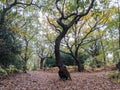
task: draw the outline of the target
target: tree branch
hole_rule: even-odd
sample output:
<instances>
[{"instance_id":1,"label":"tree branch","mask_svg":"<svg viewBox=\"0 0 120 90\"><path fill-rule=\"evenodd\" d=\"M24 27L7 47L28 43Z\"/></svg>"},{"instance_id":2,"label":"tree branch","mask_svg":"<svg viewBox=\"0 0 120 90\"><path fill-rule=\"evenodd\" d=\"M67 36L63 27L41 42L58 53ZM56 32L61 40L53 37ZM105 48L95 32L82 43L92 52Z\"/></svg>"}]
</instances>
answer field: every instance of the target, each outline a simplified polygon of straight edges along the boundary
<instances>
[{"instance_id":1,"label":"tree branch","mask_svg":"<svg viewBox=\"0 0 120 90\"><path fill-rule=\"evenodd\" d=\"M47 20L50 25L53 26L58 33L61 33L60 29L58 29L56 25L50 22L49 18L47 16Z\"/></svg>"},{"instance_id":2,"label":"tree branch","mask_svg":"<svg viewBox=\"0 0 120 90\"><path fill-rule=\"evenodd\" d=\"M96 0L92 0L88 8L85 13L76 15L75 16L73 19L68 25L69 28L75 23L79 21L80 18L88 14L91 9L92 8L95 1Z\"/></svg>"},{"instance_id":3,"label":"tree branch","mask_svg":"<svg viewBox=\"0 0 120 90\"><path fill-rule=\"evenodd\" d=\"M32 5L38 7L40 10L41 8L41 6L37 6L39 5L33 3L33 0L31 0L31 2L27 4L27 3L18 2L17 0L13 0L15 1L11 4L9 4L8 0L6 0L6 7L3 6L3 10L1 14L0 23L1 24L3 24L5 20L5 16L7 11L8 11L13 7L20 4L20 5L31 6Z\"/></svg>"},{"instance_id":4,"label":"tree branch","mask_svg":"<svg viewBox=\"0 0 120 90\"><path fill-rule=\"evenodd\" d=\"M64 17L63 13L58 6L58 4L59 0L56 0L55 4L57 9L61 15L61 17Z\"/></svg>"}]
</instances>

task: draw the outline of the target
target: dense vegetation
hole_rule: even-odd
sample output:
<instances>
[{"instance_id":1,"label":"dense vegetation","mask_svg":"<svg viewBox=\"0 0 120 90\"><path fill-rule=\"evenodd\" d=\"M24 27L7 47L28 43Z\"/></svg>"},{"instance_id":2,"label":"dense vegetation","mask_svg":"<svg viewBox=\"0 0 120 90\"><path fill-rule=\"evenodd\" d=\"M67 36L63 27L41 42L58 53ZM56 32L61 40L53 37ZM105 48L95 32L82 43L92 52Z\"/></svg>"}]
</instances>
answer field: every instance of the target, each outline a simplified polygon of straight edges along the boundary
<instances>
[{"instance_id":1,"label":"dense vegetation","mask_svg":"<svg viewBox=\"0 0 120 90\"><path fill-rule=\"evenodd\" d=\"M47 67L53 67L57 66L60 71L67 72L67 69L63 70L63 65L72 66L77 66L79 72L85 71L85 66L88 66L92 68L98 68L115 65L120 61L120 13L119 1L115 2L110 0L97 0L99 1L91 0L42 0L2 0L0 2L0 73L7 74L20 71L27 72L27 70L36 70L43 69ZM118 67L119 69L119 64Z\"/></svg>"}]
</instances>

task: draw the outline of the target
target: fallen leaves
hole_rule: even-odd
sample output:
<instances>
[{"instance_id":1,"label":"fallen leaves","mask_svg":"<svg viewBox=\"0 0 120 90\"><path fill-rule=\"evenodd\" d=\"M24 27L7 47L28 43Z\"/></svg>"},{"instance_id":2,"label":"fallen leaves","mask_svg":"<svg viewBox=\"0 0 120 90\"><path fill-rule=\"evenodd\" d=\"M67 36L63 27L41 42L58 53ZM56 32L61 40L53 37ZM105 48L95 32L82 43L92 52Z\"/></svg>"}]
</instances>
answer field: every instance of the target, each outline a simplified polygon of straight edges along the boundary
<instances>
[{"instance_id":1,"label":"fallen leaves","mask_svg":"<svg viewBox=\"0 0 120 90\"><path fill-rule=\"evenodd\" d=\"M120 84L116 83L117 82L113 82L106 76L106 72L89 73L86 72L82 73L71 73L72 81L69 80L65 81L59 80L58 74L56 73L52 73L40 71L31 71L26 74L18 74L14 76L12 76L7 79L1 80L0 83L0 90L120 90Z\"/></svg>"}]
</instances>

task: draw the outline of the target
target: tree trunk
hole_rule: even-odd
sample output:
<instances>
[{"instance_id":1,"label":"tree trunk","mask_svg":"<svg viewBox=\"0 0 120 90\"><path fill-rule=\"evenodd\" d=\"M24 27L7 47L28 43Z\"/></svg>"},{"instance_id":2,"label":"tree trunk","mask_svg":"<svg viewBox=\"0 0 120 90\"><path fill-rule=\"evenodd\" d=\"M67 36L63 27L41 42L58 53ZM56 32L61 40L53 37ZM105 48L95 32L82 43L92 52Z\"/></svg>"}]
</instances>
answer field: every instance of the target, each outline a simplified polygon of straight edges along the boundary
<instances>
[{"instance_id":1,"label":"tree trunk","mask_svg":"<svg viewBox=\"0 0 120 90\"><path fill-rule=\"evenodd\" d=\"M27 71L27 65L26 67L27 61L26 60L24 61L23 72L26 73L27 73L26 69Z\"/></svg>"},{"instance_id":2,"label":"tree trunk","mask_svg":"<svg viewBox=\"0 0 120 90\"><path fill-rule=\"evenodd\" d=\"M27 73L26 69L27 71L27 65L26 67L28 58L27 54L28 50L28 41L24 42L26 43L25 50L25 54L24 61L23 72L26 73Z\"/></svg>"},{"instance_id":3,"label":"tree trunk","mask_svg":"<svg viewBox=\"0 0 120 90\"><path fill-rule=\"evenodd\" d=\"M76 45L75 46L75 50L76 48L75 53L75 58L73 54L73 58L75 59L76 64L78 67L78 72L83 72L84 70L84 66L82 64L78 59L78 51L80 46ZM77 45L76 39L75 42Z\"/></svg>"},{"instance_id":4,"label":"tree trunk","mask_svg":"<svg viewBox=\"0 0 120 90\"><path fill-rule=\"evenodd\" d=\"M59 70L58 74L59 74L60 79L64 80L65 79L66 80L71 79L70 74L67 69L66 67L61 60L60 53L60 45L61 41L65 35L67 33L68 29L63 29L63 30L57 38L56 37L55 44L55 53L56 65L58 66Z\"/></svg>"},{"instance_id":5,"label":"tree trunk","mask_svg":"<svg viewBox=\"0 0 120 90\"><path fill-rule=\"evenodd\" d=\"M84 71L84 67L80 62L79 60L75 59L76 64L78 67L78 72L83 72Z\"/></svg>"},{"instance_id":6,"label":"tree trunk","mask_svg":"<svg viewBox=\"0 0 120 90\"><path fill-rule=\"evenodd\" d=\"M106 58L105 51L102 40L100 41L101 43L102 49L104 62L104 66L106 66Z\"/></svg>"},{"instance_id":7,"label":"tree trunk","mask_svg":"<svg viewBox=\"0 0 120 90\"><path fill-rule=\"evenodd\" d=\"M40 69L43 69L43 66L44 58L41 58L40 63Z\"/></svg>"},{"instance_id":8,"label":"tree trunk","mask_svg":"<svg viewBox=\"0 0 120 90\"><path fill-rule=\"evenodd\" d=\"M24 61L23 70L24 73L27 73L27 70L26 72L27 68L26 63L28 62Z\"/></svg>"}]
</instances>

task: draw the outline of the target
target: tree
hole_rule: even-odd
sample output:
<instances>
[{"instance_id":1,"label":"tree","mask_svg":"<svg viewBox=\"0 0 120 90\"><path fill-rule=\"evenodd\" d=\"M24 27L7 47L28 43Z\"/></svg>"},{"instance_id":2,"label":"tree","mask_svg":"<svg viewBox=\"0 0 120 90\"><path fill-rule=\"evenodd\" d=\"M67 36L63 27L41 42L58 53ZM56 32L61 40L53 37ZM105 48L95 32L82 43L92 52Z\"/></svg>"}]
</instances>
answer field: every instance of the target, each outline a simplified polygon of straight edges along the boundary
<instances>
[{"instance_id":1,"label":"tree","mask_svg":"<svg viewBox=\"0 0 120 90\"><path fill-rule=\"evenodd\" d=\"M120 8L119 1L117 0L118 6L118 26L119 38L119 46L118 50L119 50L118 52L120 52L120 12ZM119 70L120 73L120 59L119 60L118 64L117 62L117 67ZM119 57L120 58L120 54Z\"/></svg>"},{"instance_id":2,"label":"tree","mask_svg":"<svg viewBox=\"0 0 120 90\"><path fill-rule=\"evenodd\" d=\"M29 52L29 48L30 42L34 37L36 35L32 35L32 36L28 38L27 35L24 35L23 39L24 41L24 45L23 49L24 47L23 52L21 55L21 59L22 58L24 62L23 69L24 72L27 73L26 71L27 69L27 62L30 57L30 53L32 52Z\"/></svg>"},{"instance_id":3,"label":"tree","mask_svg":"<svg viewBox=\"0 0 120 90\"><path fill-rule=\"evenodd\" d=\"M38 17L35 12L30 14L32 15L25 18L26 24L25 26L20 29L22 29L21 32L21 37L24 42L22 43L24 43L23 46L23 51L21 55L22 59L23 59L24 63L23 71L26 72L27 66L27 62L29 58L30 60L31 53L32 55L34 51L30 49L32 49L30 45L31 43L31 46L33 42L35 37L36 36L38 32L38 28L37 24L39 21L35 18ZM34 20L34 24L33 22Z\"/></svg>"},{"instance_id":4,"label":"tree","mask_svg":"<svg viewBox=\"0 0 120 90\"><path fill-rule=\"evenodd\" d=\"M38 57L39 57L40 60L40 69L43 69L43 64L45 60L46 59L52 56L53 53L53 48L52 49L49 43L45 43L45 40L41 40L42 41L38 40L38 42L36 43L36 52ZM43 41L43 42L42 42Z\"/></svg>"},{"instance_id":5,"label":"tree","mask_svg":"<svg viewBox=\"0 0 120 90\"><path fill-rule=\"evenodd\" d=\"M72 56L75 61L77 66L78 66L78 71L80 72L84 70L84 62L81 63L79 62L83 60L79 60L78 56L79 56L81 46L89 43L96 40L97 39L101 38L99 37L92 40L91 36L92 37L97 33L93 33L98 31L97 30L103 27L107 21L108 17L108 14L105 13L105 11L100 11L102 10L94 9L96 10L92 10L92 12L91 12L87 15L80 19L82 20L78 21L78 23L74 25L70 28L69 33L68 31L65 37L64 36L64 41L62 41L62 47L64 44L64 47L65 47L69 50L67 50L64 48L61 51L60 49L60 51L68 54ZM65 45L64 43L65 41Z\"/></svg>"},{"instance_id":6,"label":"tree","mask_svg":"<svg viewBox=\"0 0 120 90\"><path fill-rule=\"evenodd\" d=\"M118 16L119 20L118 21L118 25L119 37L119 50L120 48L120 8L119 1L117 0L118 6Z\"/></svg>"},{"instance_id":7,"label":"tree","mask_svg":"<svg viewBox=\"0 0 120 90\"><path fill-rule=\"evenodd\" d=\"M116 5L112 4L114 5L108 8L110 9L107 11L111 12L109 13L110 15L109 19L106 26L108 26L106 28L107 32L105 32L109 35L109 39L107 36L106 34L106 38L107 44L108 47L106 48L107 52L108 53L112 53L113 55L113 59L112 63L115 63L119 61L119 27L118 29L119 25L119 16L118 12L119 14L118 9L117 3ZM108 41L107 39L108 38Z\"/></svg>"},{"instance_id":8,"label":"tree","mask_svg":"<svg viewBox=\"0 0 120 90\"><path fill-rule=\"evenodd\" d=\"M28 0L21 1L19 0L1 0L0 3L0 7L1 5L0 10L0 32L6 32L1 34L3 35L0 36L0 37L3 36L4 36L6 37L1 39L4 40L1 42L8 43L4 46L8 47L6 49L6 51L11 51L9 52L5 52L7 53L3 56L8 57L9 60L13 59L14 60L15 60L19 57L15 56L18 55L18 51L20 50L17 50L18 48L21 49L21 45L18 45L19 37L17 37L15 36L19 33L15 31L18 31L14 29L17 28L14 25L17 23L15 22L20 20L19 19L15 19L19 12L20 15L20 12L18 11L23 10L27 7L30 6L37 6L38 8L42 8L35 3L39 3L38 1ZM16 28L13 29L13 27L14 27ZM6 60L8 59L3 58ZM18 41L16 40L17 38L18 40ZM8 63L10 64L9 61ZM11 17L12 15L12 19ZM9 43L8 41L9 39ZM16 50L16 54L15 52ZM6 36L7 35L9 36ZM9 38L6 38L7 37ZM26 49L27 51L27 48Z\"/></svg>"},{"instance_id":9,"label":"tree","mask_svg":"<svg viewBox=\"0 0 120 90\"><path fill-rule=\"evenodd\" d=\"M5 68L9 66L11 64L16 66L17 67L21 66L17 64L19 63L20 65L20 60L19 55L21 52L21 43L19 39L18 38L18 34L17 36L16 32L13 31L11 27L8 27L12 24L10 23L13 23L10 19L9 20L7 15L9 10L9 15L12 16L12 15L16 15L16 13L11 10L12 4L8 3L8 0L4 1L2 1L4 0L0 1L0 5L3 7L0 7L0 39L2 43L1 42L0 49L1 50L0 54L1 60L0 58L0 63L2 63L2 64ZM5 22L5 18L7 18L7 19ZM12 17L11 17L12 19L14 18Z\"/></svg>"},{"instance_id":10,"label":"tree","mask_svg":"<svg viewBox=\"0 0 120 90\"><path fill-rule=\"evenodd\" d=\"M29 60L31 56L34 52L34 49L32 48L33 46L33 40L35 36L38 32L38 24L36 23L39 23L38 16L36 15L38 15L36 11L33 11L33 7L28 7L30 8L26 8L26 9L20 12L23 13L19 15L22 17L19 17L20 22L19 20L19 22L15 22L15 25L10 27L15 31L15 32L21 36L19 39L21 40L22 44L22 50L21 57L24 63L23 68L23 70L26 74L27 64L28 58Z\"/></svg>"},{"instance_id":11,"label":"tree","mask_svg":"<svg viewBox=\"0 0 120 90\"><path fill-rule=\"evenodd\" d=\"M93 6L93 4L95 0L92 0L89 6L86 10L85 10L84 6L82 12L79 12L80 6L80 1L78 0L76 0L75 5L76 3L76 7L69 13L67 12L66 14L65 11L66 13L65 8L65 4L68 4L66 0L63 0L62 4L61 4L62 6L61 7L63 8L58 7L61 5L59 4L61 2L58 0L56 0L55 4L58 12L59 12L60 16L57 20L57 23L61 26L62 30L61 32L57 37L55 41L55 55L56 63L59 68L59 72L62 72L63 75L64 73L67 78L65 79L69 79L70 77L69 73L62 62L61 63L60 52L60 45L61 41L65 36L69 29L80 20L83 16L87 15ZM66 21L70 19L71 17L71 19L67 24ZM73 3L69 1L69 5L70 5ZM62 79L60 75L59 73L60 78ZM68 8L71 6L66 7Z\"/></svg>"},{"instance_id":12,"label":"tree","mask_svg":"<svg viewBox=\"0 0 120 90\"><path fill-rule=\"evenodd\" d=\"M17 38L18 36L16 33L9 28L5 26L1 26L0 29L0 65L1 65L5 68L9 66L10 64L13 65L14 65L18 68L20 68L18 64L19 63L20 65L20 60L19 55L21 52L21 43L19 39Z\"/></svg>"},{"instance_id":13,"label":"tree","mask_svg":"<svg viewBox=\"0 0 120 90\"><path fill-rule=\"evenodd\" d=\"M79 23L75 25L74 26L72 29L72 33L70 33L70 36L72 36L72 39L74 39L74 40L70 40L71 38L70 38L68 33L68 37L66 34L65 41L66 45L69 51L68 54L70 54L73 58L75 60L76 64L78 67L78 71L80 72L84 71L84 65L83 65L85 61L79 60L79 57L78 57L80 53L80 49L82 45L87 44L96 40L100 38L99 37L95 39L93 39L91 38L93 33L94 33L94 31L98 29L99 28L101 28L97 26L100 24L98 24L101 20L101 19L97 21L97 19L95 22L93 26L92 27L89 23L89 20L84 19L86 20L84 21L85 20L80 20L84 22L83 23ZM88 23L88 25L90 26L86 27ZM82 25L80 26L79 24L80 24ZM91 17L93 18L92 15ZM90 19L92 18L87 18ZM62 52L64 52L63 50ZM67 53L66 51L65 53Z\"/></svg>"},{"instance_id":14,"label":"tree","mask_svg":"<svg viewBox=\"0 0 120 90\"><path fill-rule=\"evenodd\" d=\"M23 3L22 1L14 0L13 1L6 0L5 2L4 0L0 1L1 3L2 8L0 12L0 25L3 24L5 22L5 16L6 16L6 14L8 11L11 10L13 7L18 6L19 8L21 8L21 6L37 6L39 8L42 8L36 4L36 2L33 2L33 0L31 0L29 1L29 0L26 0ZM38 2L37 2L38 3ZM20 6L19 6L20 5Z\"/></svg>"}]
</instances>

